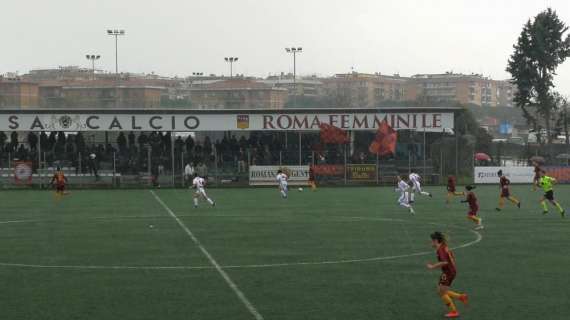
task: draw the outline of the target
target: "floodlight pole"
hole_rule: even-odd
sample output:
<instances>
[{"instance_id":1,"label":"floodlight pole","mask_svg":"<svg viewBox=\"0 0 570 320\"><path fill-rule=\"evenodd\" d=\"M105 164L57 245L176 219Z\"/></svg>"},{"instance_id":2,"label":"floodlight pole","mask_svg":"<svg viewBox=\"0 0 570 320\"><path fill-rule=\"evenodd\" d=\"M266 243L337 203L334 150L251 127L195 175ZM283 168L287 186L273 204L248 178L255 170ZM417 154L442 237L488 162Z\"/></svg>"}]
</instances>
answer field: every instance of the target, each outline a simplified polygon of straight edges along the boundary
<instances>
[{"instance_id":1,"label":"floodlight pole","mask_svg":"<svg viewBox=\"0 0 570 320\"><path fill-rule=\"evenodd\" d=\"M233 78L233 63L238 61L238 57L225 57L224 60L228 63L230 64L230 78Z\"/></svg>"},{"instance_id":2,"label":"floodlight pole","mask_svg":"<svg viewBox=\"0 0 570 320\"><path fill-rule=\"evenodd\" d=\"M296 54L302 52L302 47L288 47L284 50L288 53L292 54L293 56L293 100L294 98L293 106L296 106L296 97L297 93L296 84Z\"/></svg>"},{"instance_id":3,"label":"floodlight pole","mask_svg":"<svg viewBox=\"0 0 570 320\"><path fill-rule=\"evenodd\" d=\"M92 68L93 80L95 80L95 61L100 59L101 56L100 55L96 55L92 54L91 55L87 54L86 57L86 59L91 61L92 65Z\"/></svg>"},{"instance_id":4,"label":"floodlight pole","mask_svg":"<svg viewBox=\"0 0 570 320\"><path fill-rule=\"evenodd\" d=\"M122 29L120 30L115 29L113 30L110 29L106 31L109 36L114 36L115 38L115 72L118 78L118 37L120 36L124 36L125 34L125 30Z\"/></svg>"}]
</instances>

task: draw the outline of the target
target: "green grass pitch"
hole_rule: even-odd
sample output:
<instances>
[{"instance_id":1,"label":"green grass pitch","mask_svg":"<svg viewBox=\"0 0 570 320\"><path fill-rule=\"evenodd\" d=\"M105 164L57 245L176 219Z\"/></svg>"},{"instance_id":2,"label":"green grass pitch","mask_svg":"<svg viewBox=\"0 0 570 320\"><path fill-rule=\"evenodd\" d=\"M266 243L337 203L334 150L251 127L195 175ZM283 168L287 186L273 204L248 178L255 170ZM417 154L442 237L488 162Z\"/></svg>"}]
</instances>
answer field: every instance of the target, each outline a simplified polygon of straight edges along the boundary
<instances>
[{"instance_id":1,"label":"green grass pitch","mask_svg":"<svg viewBox=\"0 0 570 320\"><path fill-rule=\"evenodd\" d=\"M471 294L471 304L467 307L459 306L463 319L570 319L570 218L562 219L553 207L549 215L543 216L538 202L541 192L531 192L529 185L512 186L513 194L522 199L522 210L508 204L502 213L495 212L498 190L497 186L479 187L477 191L485 226L479 237L465 217L467 209L456 197L450 206L445 206L445 190L440 187L427 187L435 198L419 197L415 205L417 213L414 217L397 205L394 188L324 188L313 192L292 190L288 200L281 199L276 188L254 189L210 189L208 194L218 202L214 209L202 201L200 209L193 209L191 190L175 189L154 190L155 194L189 230L237 288L264 319L441 319L445 309L435 292L439 271L427 271L426 262L436 260L430 247L429 234L436 230L447 232L455 249L459 274L453 288ZM5 191L0 193L2 206L0 222L0 313L2 319L18 320L117 319L178 319L256 319L200 248L149 190L76 190L57 203L50 191ZM570 206L570 187L558 186L555 193L562 204Z\"/></svg>"}]
</instances>

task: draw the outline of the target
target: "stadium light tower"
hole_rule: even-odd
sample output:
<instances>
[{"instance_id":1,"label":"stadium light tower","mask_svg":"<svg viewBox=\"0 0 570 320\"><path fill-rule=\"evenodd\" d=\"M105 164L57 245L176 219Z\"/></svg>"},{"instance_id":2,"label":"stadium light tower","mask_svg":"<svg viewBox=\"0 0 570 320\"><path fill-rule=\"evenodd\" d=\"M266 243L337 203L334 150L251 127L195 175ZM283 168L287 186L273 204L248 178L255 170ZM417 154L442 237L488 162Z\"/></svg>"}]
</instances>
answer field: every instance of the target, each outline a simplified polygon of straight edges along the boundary
<instances>
[{"instance_id":1,"label":"stadium light tower","mask_svg":"<svg viewBox=\"0 0 570 320\"><path fill-rule=\"evenodd\" d=\"M238 61L238 57L225 57L224 60L230 64L230 78L234 77L233 76L233 63Z\"/></svg>"},{"instance_id":2,"label":"stadium light tower","mask_svg":"<svg viewBox=\"0 0 570 320\"><path fill-rule=\"evenodd\" d=\"M121 29L120 30L114 29L115 30L108 29L107 31L107 35L116 37L115 38L115 47L116 67L115 69L117 77L118 75L118 37L120 36L124 36L125 34L125 30Z\"/></svg>"},{"instance_id":3,"label":"stadium light tower","mask_svg":"<svg viewBox=\"0 0 570 320\"><path fill-rule=\"evenodd\" d=\"M86 59L91 61L92 65L93 80L94 78L95 80L95 61L100 59L101 56L99 55L91 55L87 54L86 57Z\"/></svg>"},{"instance_id":4,"label":"stadium light tower","mask_svg":"<svg viewBox=\"0 0 570 320\"><path fill-rule=\"evenodd\" d=\"M202 82L202 76L205 74L202 72L192 72L193 77L195 77L199 79L200 79L200 85L204 84Z\"/></svg>"},{"instance_id":5,"label":"stadium light tower","mask_svg":"<svg viewBox=\"0 0 570 320\"><path fill-rule=\"evenodd\" d=\"M293 90L294 106L296 103L296 97L297 93L296 84L296 54L300 54L303 50L302 47L288 47L284 50L288 53L292 54L293 56Z\"/></svg>"}]
</instances>

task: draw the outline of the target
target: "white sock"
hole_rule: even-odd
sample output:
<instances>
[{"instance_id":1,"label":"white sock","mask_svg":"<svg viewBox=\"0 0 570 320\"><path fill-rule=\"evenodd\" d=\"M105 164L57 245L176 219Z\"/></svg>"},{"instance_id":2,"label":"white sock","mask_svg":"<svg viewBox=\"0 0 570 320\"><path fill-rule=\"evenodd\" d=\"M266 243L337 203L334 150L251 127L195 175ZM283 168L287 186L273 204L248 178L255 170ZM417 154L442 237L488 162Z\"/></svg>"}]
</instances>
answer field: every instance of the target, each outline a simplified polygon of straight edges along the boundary
<instances>
[{"instance_id":1,"label":"white sock","mask_svg":"<svg viewBox=\"0 0 570 320\"><path fill-rule=\"evenodd\" d=\"M410 195L411 201L416 201L414 200L415 198L415 193L411 193L411 197Z\"/></svg>"},{"instance_id":2,"label":"white sock","mask_svg":"<svg viewBox=\"0 0 570 320\"><path fill-rule=\"evenodd\" d=\"M422 191L421 194L427 196L429 196L429 193L427 192Z\"/></svg>"},{"instance_id":3,"label":"white sock","mask_svg":"<svg viewBox=\"0 0 570 320\"><path fill-rule=\"evenodd\" d=\"M198 206L198 199L196 198L192 199L194 200L194 205L197 206Z\"/></svg>"},{"instance_id":4,"label":"white sock","mask_svg":"<svg viewBox=\"0 0 570 320\"><path fill-rule=\"evenodd\" d=\"M281 193L284 198L288 197L287 196L287 193L283 190L281 190Z\"/></svg>"},{"instance_id":5,"label":"white sock","mask_svg":"<svg viewBox=\"0 0 570 320\"><path fill-rule=\"evenodd\" d=\"M409 204L405 203L401 202L403 203L400 203L400 206L402 206L406 208L410 208L411 206Z\"/></svg>"},{"instance_id":6,"label":"white sock","mask_svg":"<svg viewBox=\"0 0 570 320\"><path fill-rule=\"evenodd\" d=\"M209 198L206 198L206 200L211 204L209 205L213 205L214 202L212 202L214 201Z\"/></svg>"}]
</instances>

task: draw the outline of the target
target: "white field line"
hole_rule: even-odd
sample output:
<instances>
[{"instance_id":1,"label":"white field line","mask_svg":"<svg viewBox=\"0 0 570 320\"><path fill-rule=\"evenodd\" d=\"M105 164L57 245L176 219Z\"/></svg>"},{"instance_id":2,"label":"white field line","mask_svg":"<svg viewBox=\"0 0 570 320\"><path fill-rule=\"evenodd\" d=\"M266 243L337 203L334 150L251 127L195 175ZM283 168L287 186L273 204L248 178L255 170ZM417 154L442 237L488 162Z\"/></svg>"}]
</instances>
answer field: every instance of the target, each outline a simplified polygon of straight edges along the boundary
<instances>
[{"instance_id":1,"label":"white field line","mask_svg":"<svg viewBox=\"0 0 570 320\"><path fill-rule=\"evenodd\" d=\"M217 266L224 269L266 268L284 267L307 266L345 264L383 261L422 256L433 254L433 251L426 251L399 255L352 259L291 262L264 264L234 265ZM122 266L86 265L48 265L34 264L12 263L0 262L0 266L10 267L55 269L86 270L196 270L215 269L216 267L212 265L198 266ZM454 247L451 249L461 249L473 246L482 241L483 237L479 232L465 228L451 225L451 227L468 230L476 236L475 240ZM363 220L384 221L401 222L406 221L401 219L381 218L351 217L341 217L350 220ZM34 222L47 221L45 220L17 220L15 221L8 221L0 222L0 224ZM156 218L153 216L142 216L139 218ZM443 225L436 223L426 222L426 224L439 225Z\"/></svg>"},{"instance_id":2,"label":"white field line","mask_svg":"<svg viewBox=\"0 0 570 320\"><path fill-rule=\"evenodd\" d=\"M248 299L245 295L235 283L229 276L222 268L208 251L195 236L191 231L162 200L155 192L151 190L151 193L157 201L161 205L186 233L194 243L201 251L211 264L226 282L228 286L232 289L239 299L253 316L257 320L263 320L263 318L256 308Z\"/></svg>"}]
</instances>

